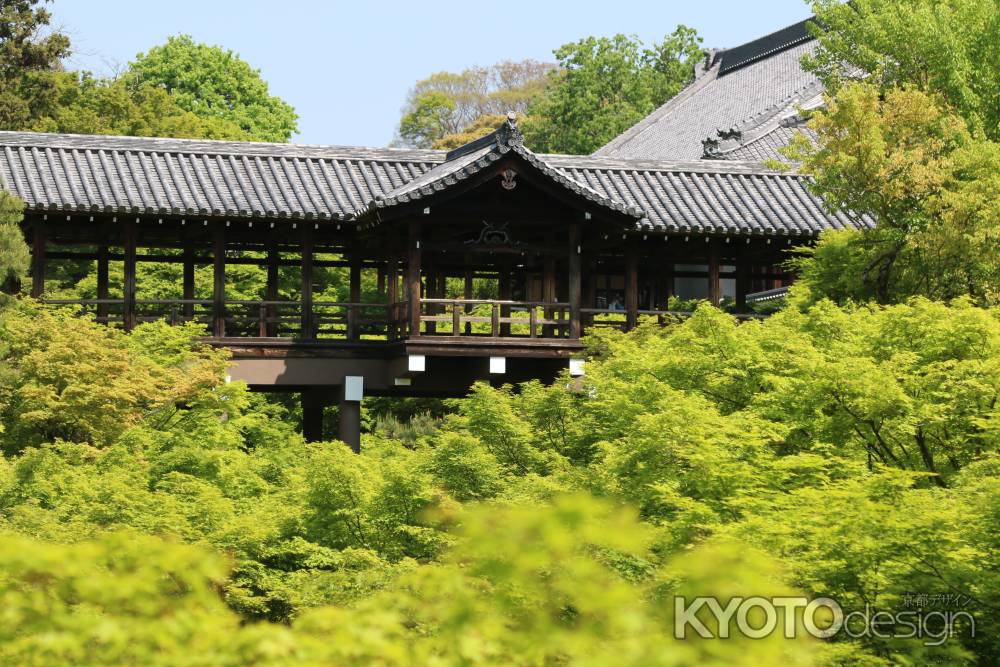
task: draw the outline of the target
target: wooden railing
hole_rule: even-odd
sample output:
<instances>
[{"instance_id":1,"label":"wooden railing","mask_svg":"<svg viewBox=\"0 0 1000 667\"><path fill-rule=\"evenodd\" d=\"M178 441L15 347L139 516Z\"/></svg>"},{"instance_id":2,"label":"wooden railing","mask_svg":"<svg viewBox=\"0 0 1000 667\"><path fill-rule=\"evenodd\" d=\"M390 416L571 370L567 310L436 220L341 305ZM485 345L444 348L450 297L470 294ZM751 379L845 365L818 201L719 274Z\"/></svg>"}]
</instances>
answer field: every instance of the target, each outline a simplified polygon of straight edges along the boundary
<instances>
[{"instance_id":1,"label":"wooden railing","mask_svg":"<svg viewBox=\"0 0 1000 667\"><path fill-rule=\"evenodd\" d=\"M428 299L421 299L420 335L501 337L544 338L567 338L569 330L569 303L557 302L495 300L473 299Z\"/></svg>"},{"instance_id":2,"label":"wooden railing","mask_svg":"<svg viewBox=\"0 0 1000 667\"><path fill-rule=\"evenodd\" d=\"M135 301L135 323L165 321L173 325L185 322L197 322L226 337L243 337L360 340L398 340L406 335L406 303L383 304L323 301L313 302L310 318L304 318L302 302L286 300L225 300L224 305L224 325L215 327L214 301L201 299L170 299L156 300L144 299ZM123 299L48 299L46 303L76 308L80 314L92 316L99 322L113 326L125 327L125 305Z\"/></svg>"}]
</instances>

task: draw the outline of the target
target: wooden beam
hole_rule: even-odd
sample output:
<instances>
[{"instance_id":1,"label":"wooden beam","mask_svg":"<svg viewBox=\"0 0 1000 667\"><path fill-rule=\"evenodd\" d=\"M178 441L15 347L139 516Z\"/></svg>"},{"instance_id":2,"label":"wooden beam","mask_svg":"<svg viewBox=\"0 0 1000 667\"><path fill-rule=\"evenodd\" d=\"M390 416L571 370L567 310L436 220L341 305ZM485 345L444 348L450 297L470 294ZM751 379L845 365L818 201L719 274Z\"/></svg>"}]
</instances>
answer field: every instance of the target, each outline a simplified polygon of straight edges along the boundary
<instances>
[{"instance_id":1,"label":"wooden beam","mask_svg":"<svg viewBox=\"0 0 1000 667\"><path fill-rule=\"evenodd\" d=\"M421 267L421 222L417 219L411 219L409 223L407 251L406 284L407 297L409 304L409 336L419 336L420 332L421 306L421 281L420 277Z\"/></svg>"},{"instance_id":2,"label":"wooden beam","mask_svg":"<svg viewBox=\"0 0 1000 667\"><path fill-rule=\"evenodd\" d=\"M394 306L399 300L399 272L396 246L392 246L387 261L386 275L387 283L387 292L388 302L390 306L389 312L388 335L390 340L395 340L398 336L398 321L397 323L398 309Z\"/></svg>"},{"instance_id":3,"label":"wooden beam","mask_svg":"<svg viewBox=\"0 0 1000 667\"><path fill-rule=\"evenodd\" d=\"M302 232L301 261L301 337L307 339L313 339L316 335L313 307L314 267L314 237L312 224L304 224Z\"/></svg>"},{"instance_id":4,"label":"wooden beam","mask_svg":"<svg viewBox=\"0 0 1000 667\"><path fill-rule=\"evenodd\" d=\"M472 271L464 271L463 298L466 300L471 300L473 295L473 277L474 275ZM465 325L465 335L471 335L471 322L467 322ZM467 305L463 307L464 314L468 314L471 313L471 306Z\"/></svg>"},{"instance_id":5,"label":"wooden beam","mask_svg":"<svg viewBox=\"0 0 1000 667\"><path fill-rule=\"evenodd\" d=\"M31 296L35 298L39 298L43 295L45 286L46 250L46 244L48 236L48 230L46 222L38 219L33 226L32 237L31 275L32 279Z\"/></svg>"},{"instance_id":6,"label":"wooden beam","mask_svg":"<svg viewBox=\"0 0 1000 667\"><path fill-rule=\"evenodd\" d=\"M718 306L721 302L721 293L720 270L721 261L720 254L720 245L718 239L713 238L709 240L708 267L708 290L709 300L713 305Z\"/></svg>"},{"instance_id":7,"label":"wooden beam","mask_svg":"<svg viewBox=\"0 0 1000 667\"><path fill-rule=\"evenodd\" d=\"M132 220L125 220L123 224L122 234L123 238L123 260L124 264L123 285L123 326L126 331L130 331L135 327L136 321L136 268L137 258L136 254L137 232L137 224Z\"/></svg>"},{"instance_id":8,"label":"wooden beam","mask_svg":"<svg viewBox=\"0 0 1000 667\"><path fill-rule=\"evenodd\" d=\"M625 298L626 320L626 329L631 330L638 324L639 297L638 272L638 247L636 239L630 239L626 247L625 268Z\"/></svg>"},{"instance_id":9,"label":"wooden beam","mask_svg":"<svg viewBox=\"0 0 1000 667\"><path fill-rule=\"evenodd\" d=\"M569 319L569 339L579 339L582 334L581 311L582 289L582 252L580 228L578 223L574 223L569 226L568 233L568 283Z\"/></svg>"},{"instance_id":10,"label":"wooden beam","mask_svg":"<svg viewBox=\"0 0 1000 667\"><path fill-rule=\"evenodd\" d=\"M217 337L224 337L226 333L225 319L226 315L225 298L225 269L226 259L225 255L226 249L225 228L222 223L217 223L214 228L213 241L213 335Z\"/></svg>"}]
</instances>

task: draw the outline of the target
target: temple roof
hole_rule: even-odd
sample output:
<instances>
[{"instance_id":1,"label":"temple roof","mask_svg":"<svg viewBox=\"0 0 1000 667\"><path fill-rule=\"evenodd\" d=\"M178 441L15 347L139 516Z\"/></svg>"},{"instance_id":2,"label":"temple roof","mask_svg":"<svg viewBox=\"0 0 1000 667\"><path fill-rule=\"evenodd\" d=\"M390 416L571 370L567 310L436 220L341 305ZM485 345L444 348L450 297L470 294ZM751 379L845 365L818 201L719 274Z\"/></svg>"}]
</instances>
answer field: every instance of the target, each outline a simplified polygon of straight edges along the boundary
<instances>
[{"instance_id":1,"label":"temple roof","mask_svg":"<svg viewBox=\"0 0 1000 667\"><path fill-rule=\"evenodd\" d=\"M498 151L495 135L452 151L413 150L11 132L0 132L0 185L24 199L30 211L280 219L313 219L319 221L352 221L372 207L422 196L459 178ZM518 143L516 147L506 146L558 183L597 205L620 211L642 210L635 229L681 234L737 234L757 236L812 236L825 229L867 225L844 212L826 212L820 199L810 192L808 178L794 173L777 173L758 164L727 161L698 161L626 160L600 156L536 155Z\"/></svg>"},{"instance_id":2,"label":"temple roof","mask_svg":"<svg viewBox=\"0 0 1000 667\"><path fill-rule=\"evenodd\" d=\"M399 204L416 201L448 189L481 172L507 155L515 155L546 179L588 202L605 209L639 219L645 217L642 209L595 189L547 163L545 159L526 148L514 115L510 114L502 126L495 131L481 138L447 153L444 161L408 183L376 196L362 214L390 208Z\"/></svg>"},{"instance_id":3,"label":"temple roof","mask_svg":"<svg viewBox=\"0 0 1000 667\"><path fill-rule=\"evenodd\" d=\"M756 141L760 136L744 138L748 130L762 127L761 134L775 132L774 119L789 116L800 105L814 105L821 99L823 87L814 75L803 70L799 62L803 56L813 52L817 45L803 21L737 47L710 53L691 84L644 119L596 151L594 155L632 159L696 160L703 157L720 158L714 148L721 141L735 142L742 146ZM757 160L782 157L776 148L786 144L776 141L784 133L779 131L770 140L745 153L746 158Z\"/></svg>"}]
</instances>

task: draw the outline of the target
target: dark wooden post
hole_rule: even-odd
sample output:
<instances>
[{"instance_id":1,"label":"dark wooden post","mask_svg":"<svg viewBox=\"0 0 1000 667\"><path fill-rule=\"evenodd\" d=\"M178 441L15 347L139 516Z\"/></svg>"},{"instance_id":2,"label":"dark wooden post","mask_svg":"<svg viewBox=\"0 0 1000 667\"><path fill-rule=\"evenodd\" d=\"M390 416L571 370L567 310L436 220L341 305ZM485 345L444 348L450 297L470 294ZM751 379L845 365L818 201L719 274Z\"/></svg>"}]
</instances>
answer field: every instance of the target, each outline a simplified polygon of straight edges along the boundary
<instances>
[{"instance_id":1,"label":"dark wooden post","mask_svg":"<svg viewBox=\"0 0 1000 667\"><path fill-rule=\"evenodd\" d=\"M301 397L303 436L307 442L317 442L323 440L324 435L323 430L323 426L324 404L323 397L317 389L301 391Z\"/></svg>"},{"instance_id":2,"label":"dark wooden post","mask_svg":"<svg viewBox=\"0 0 1000 667\"><path fill-rule=\"evenodd\" d=\"M106 301L109 297L109 251L106 243L100 243L97 249L97 298L99 301L96 310L98 321L105 323L109 323L109 304L99 302Z\"/></svg>"},{"instance_id":3,"label":"dark wooden post","mask_svg":"<svg viewBox=\"0 0 1000 667\"><path fill-rule=\"evenodd\" d=\"M551 255L552 249L552 238L550 234L547 238L547 244L546 255L543 259L542 292L542 301L550 303L556 301L556 271L555 258ZM547 307L542 310L545 320L551 320L555 314L551 307ZM552 328L549 324L542 327L543 337L548 337L552 335Z\"/></svg>"},{"instance_id":4,"label":"dark wooden post","mask_svg":"<svg viewBox=\"0 0 1000 667\"><path fill-rule=\"evenodd\" d=\"M580 227L578 223L574 223L569 226L568 235L568 290L569 312L569 339L579 339L582 333L581 314L582 286L582 253Z\"/></svg>"},{"instance_id":5,"label":"dark wooden post","mask_svg":"<svg viewBox=\"0 0 1000 667\"><path fill-rule=\"evenodd\" d=\"M595 279L596 267L592 262L586 262L585 265L587 270L583 272L582 281L583 281L582 294L582 308L594 308L596 303L596 277ZM589 326L593 326L594 314L581 315L581 325L584 330Z\"/></svg>"},{"instance_id":6,"label":"dark wooden post","mask_svg":"<svg viewBox=\"0 0 1000 667\"><path fill-rule=\"evenodd\" d=\"M194 249L190 241L185 241L182 256L182 299L189 301L195 299L195 274ZM193 303L184 303L182 311L185 318L189 319L193 318L195 310Z\"/></svg>"},{"instance_id":7,"label":"dark wooden post","mask_svg":"<svg viewBox=\"0 0 1000 667\"><path fill-rule=\"evenodd\" d=\"M137 252L137 223L132 220L128 220L123 223L123 326L126 331L130 331L136 326L136 274Z\"/></svg>"},{"instance_id":8,"label":"dark wooden post","mask_svg":"<svg viewBox=\"0 0 1000 667\"><path fill-rule=\"evenodd\" d=\"M467 270L464 274L463 297L467 301L472 299L473 293L473 273ZM471 322L465 322L465 335L471 335ZM464 314L469 314L471 311L471 306L466 304L463 308Z\"/></svg>"},{"instance_id":9,"label":"dark wooden post","mask_svg":"<svg viewBox=\"0 0 1000 667\"><path fill-rule=\"evenodd\" d=\"M303 226L301 244L301 326L300 337L310 340L316 336L313 301L314 271L314 248L313 227L308 223Z\"/></svg>"},{"instance_id":10,"label":"dark wooden post","mask_svg":"<svg viewBox=\"0 0 1000 667\"><path fill-rule=\"evenodd\" d=\"M409 336L420 336L421 304L421 224L419 220L411 220L409 224L408 237L406 277L406 289L409 306Z\"/></svg>"},{"instance_id":11,"label":"dark wooden post","mask_svg":"<svg viewBox=\"0 0 1000 667\"><path fill-rule=\"evenodd\" d=\"M31 273L32 281L31 296L35 298L39 298L43 295L45 286L46 247L48 232L46 223L41 220L37 220L34 224L32 235Z\"/></svg>"},{"instance_id":12,"label":"dark wooden post","mask_svg":"<svg viewBox=\"0 0 1000 667\"><path fill-rule=\"evenodd\" d=\"M662 266L658 273L658 280L656 290L656 296L655 309L662 310L669 310L669 302L673 292L673 288L674 278L673 273L674 265L669 263Z\"/></svg>"},{"instance_id":13,"label":"dark wooden post","mask_svg":"<svg viewBox=\"0 0 1000 667\"><path fill-rule=\"evenodd\" d=\"M350 264L349 285L349 302L358 304L361 300L361 282L362 260L360 253L360 248L356 245L352 245L349 250L351 254L349 260ZM348 340L353 341L358 340L360 328L359 326L360 312L357 306L349 306L348 311Z\"/></svg>"},{"instance_id":14,"label":"dark wooden post","mask_svg":"<svg viewBox=\"0 0 1000 667\"><path fill-rule=\"evenodd\" d=\"M429 256L425 262L424 273L424 296L428 299L435 299L439 298L437 290L438 283L433 256ZM438 308L437 304L430 303L426 305L426 313L429 315L438 315ZM430 321L424 325L427 333L436 333L436 322Z\"/></svg>"},{"instance_id":15,"label":"dark wooden post","mask_svg":"<svg viewBox=\"0 0 1000 667\"><path fill-rule=\"evenodd\" d=\"M225 273L226 247L225 228L221 222L216 222L213 234L213 336L223 338L226 334Z\"/></svg>"},{"instance_id":16,"label":"dark wooden post","mask_svg":"<svg viewBox=\"0 0 1000 667\"><path fill-rule=\"evenodd\" d=\"M500 301L509 301L511 298L511 267L506 263L502 263L499 268L498 281L498 293ZM511 326L508 322L500 325L499 336L510 336L511 332ZM511 309L509 305L501 305L499 316L502 318L509 318L511 314Z\"/></svg>"},{"instance_id":17,"label":"dark wooden post","mask_svg":"<svg viewBox=\"0 0 1000 667\"><path fill-rule=\"evenodd\" d=\"M737 313L743 313L747 312L747 295L749 291L750 278L749 271L750 268L748 262L742 258L738 258L736 265L736 293L735 308Z\"/></svg>"},{"instance_id":18,"label":"dark wooden post","mask_svg":"<svg viewBox=\"0 0 1000 667\"><path fill-rule=\"evenodd\" d=\"M279 267L280 257L275 239L271 238L268 242L266 263L266 274L265 301L278 301ZM278 309L276 305L270 304L264 310L267 321L264 328L268 337L274 337L278 335Z\"/></svg>"},{"instance_id":19,"label":"dark wooden post","mask_svg":"<svg viewBox=\"0 0 1000 667\"><path fill-rule=\"evenodd\" d=\"M629 239L626 249L625 266L625 287L626 329L631 330L637 325L638 321L639 292L638 287L638 247L636 239Z\"/></svg>"},{"instance_id":20,"label":"dark wooden post","mask_svg":"<svg viewBox=\"0 0 1000 667\"><path fill-rule=\"evenodd\" d=\"M720 252L720 247L718 239L711 238L708 244L709 248L708 257L708 290L709 300L713 305L718 306L721 300L720 263L721 265Z\"/></svg>"},{"instance_id":21,"label":"dark wooden post","mask_svg":"<svg viewBox=\"0 0 1000 667\"><path fill-rule=\"evenodd\" d=\"M396 305L399 299L399 285L398 262L395 246L390 251L387 261L386 276L387 301L389 305L387 312L387 335L390 340L397 338L398 321L397 323L398 314Z\"/></svg>"}]
</instances>

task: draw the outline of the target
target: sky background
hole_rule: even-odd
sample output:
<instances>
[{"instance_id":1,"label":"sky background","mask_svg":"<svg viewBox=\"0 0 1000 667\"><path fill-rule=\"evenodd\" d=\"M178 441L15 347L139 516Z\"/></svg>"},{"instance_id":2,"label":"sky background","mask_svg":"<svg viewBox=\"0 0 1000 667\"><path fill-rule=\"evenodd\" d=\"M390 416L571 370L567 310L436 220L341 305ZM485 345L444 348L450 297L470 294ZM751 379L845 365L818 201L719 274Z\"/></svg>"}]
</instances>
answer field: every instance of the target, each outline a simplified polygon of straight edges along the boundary
<instances>
[{"instance_id":1,"label":"sky background","mask_svg":"<svg viewBox=\"0 0 1000 667\"><path fill-rule=\"evenodd\" d=\"M57 0L50 5L54 25L71 36L75 52L69 65L104 75L120 71L136 55L178 33L188 33L199 41L233 50L260 71L274 93L292 104L298 113L300 133L292 138L295 143L385 146L391 141L408 90L416 81L440 70L458 71L473 65L487 65L506 59L552 61L552 51L562 44L590 35L637 34L646 44L658 41L680 22L696 29L710 48L735 46L810 16L809 8L803 0L722 0L637 2L632 0L504 0L498 3L413 0L408 2L271 0Z\"/></svg>"}]
</instances>

